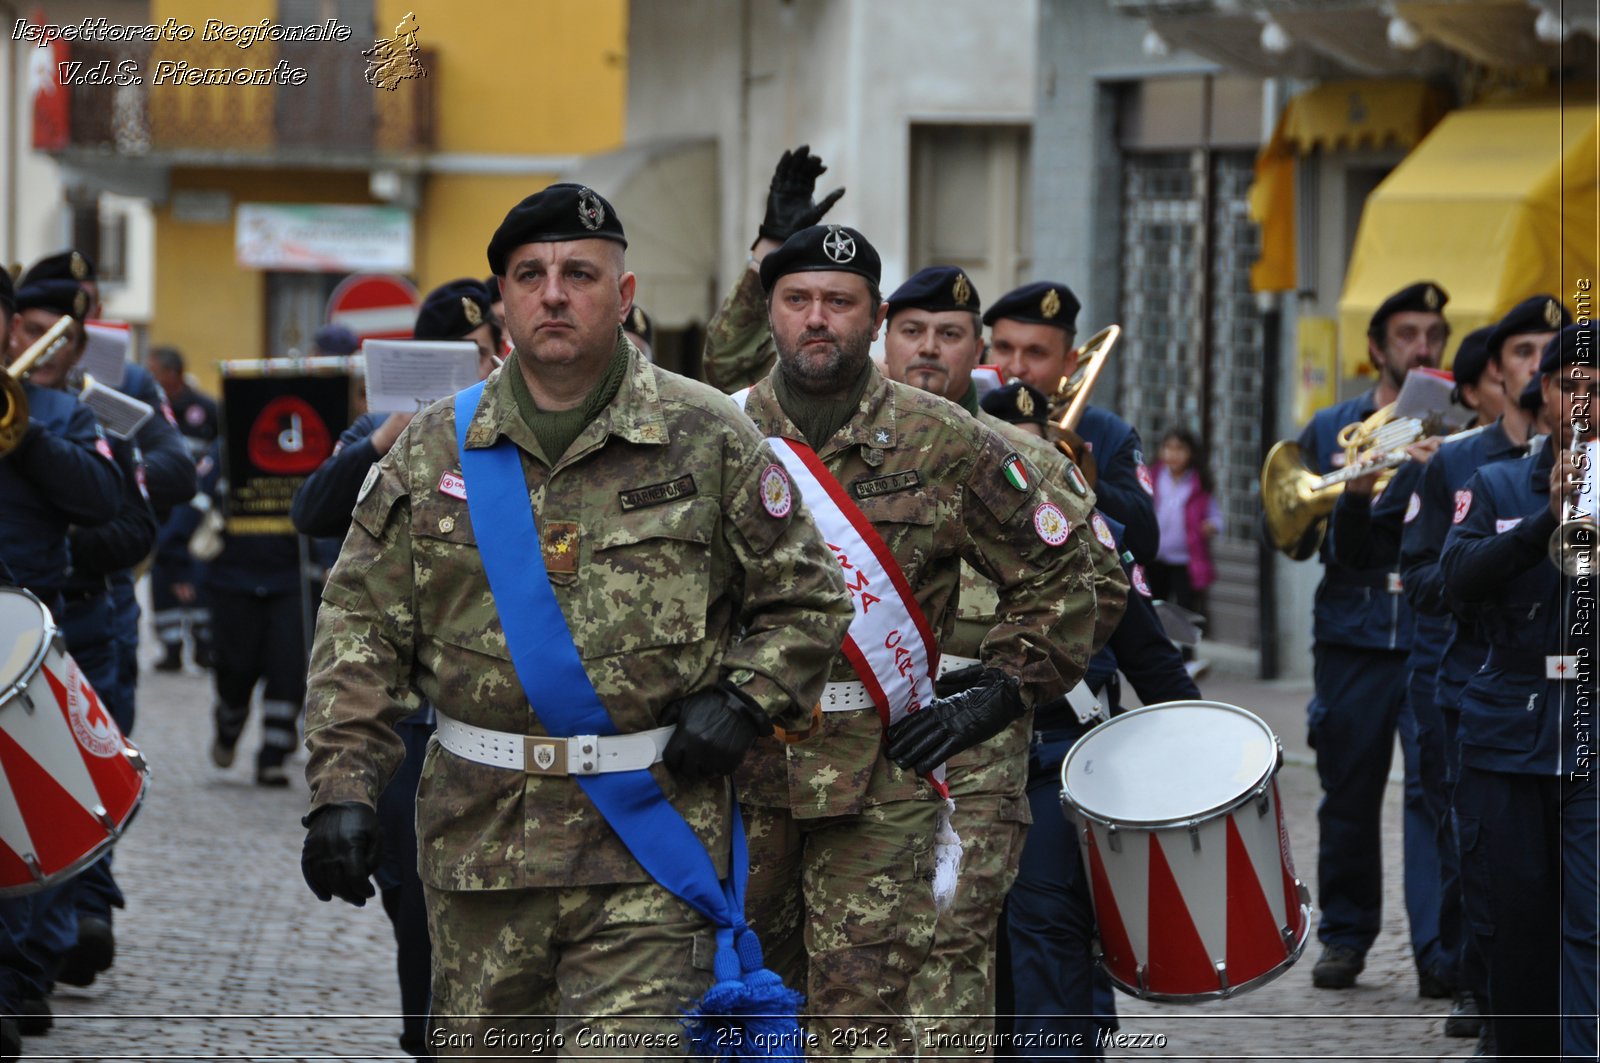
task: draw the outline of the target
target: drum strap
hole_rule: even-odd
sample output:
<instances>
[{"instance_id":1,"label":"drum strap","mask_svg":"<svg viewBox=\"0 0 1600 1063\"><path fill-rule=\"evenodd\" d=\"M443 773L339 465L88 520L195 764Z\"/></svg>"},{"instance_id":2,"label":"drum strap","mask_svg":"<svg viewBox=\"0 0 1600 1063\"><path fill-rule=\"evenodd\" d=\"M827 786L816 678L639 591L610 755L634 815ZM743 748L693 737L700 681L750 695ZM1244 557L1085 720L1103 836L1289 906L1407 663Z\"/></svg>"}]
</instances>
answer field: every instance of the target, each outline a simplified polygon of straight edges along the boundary
<instances>
[{"instance_id":1,"label":"drum strap","mask_svg":"<svg viewBox=\"0 0 1600 1063\"><path fill-rule=\"evenodd\" d=\"M487 446L468 446L467 435L485 385L480 383L455 395L457 441L472 527L495 532L477 536L478 549L516 673L530 705L550 736L615 735L619 732L590 681L548 576L518 447L502 437ZM743 1028L736 1016L785 1015L784 1025L774 1034L769 1018L759 1028L785 1044L799 1044L794 1014L800 998L764 967L760 944L744 918L744 893L750 864L737 800L730 802L732 850L728 880L720 880L706 848L647 768L573 777L642 867L660 884L713 923L716 929L715 984L691 1013L691 1035L696 1051L722 1058L727 1049L715 1046L719 1037L729 1037L728 1026ZM721 1044L741 1044L740 1037Z\"/></svg>"}]
</instances>

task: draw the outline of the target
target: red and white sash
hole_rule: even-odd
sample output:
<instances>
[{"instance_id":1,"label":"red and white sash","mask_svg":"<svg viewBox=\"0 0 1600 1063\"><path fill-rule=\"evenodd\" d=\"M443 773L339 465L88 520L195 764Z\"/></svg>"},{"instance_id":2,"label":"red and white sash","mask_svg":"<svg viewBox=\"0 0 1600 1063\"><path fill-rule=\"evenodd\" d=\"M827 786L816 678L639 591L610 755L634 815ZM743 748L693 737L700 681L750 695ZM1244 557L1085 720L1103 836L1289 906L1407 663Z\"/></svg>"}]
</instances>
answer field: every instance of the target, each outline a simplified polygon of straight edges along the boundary
<instances>
[{"instance_id":1,"label":"red and white sash","mask_svg":"<svg viewBox=\"0 0 1600 1063\"><path fill-rule=\"evenodd\" d=\"M841 650L872 698L884 729L935 700L934 682L940 652L928 622L895 558L868 518L809 445L795 440L774 436L767 439L842 568L855 612ZM942 798L948 796L943 764L926 776ZM743 410L750 388L731 396Z\"/></svg>"}]
</instances>

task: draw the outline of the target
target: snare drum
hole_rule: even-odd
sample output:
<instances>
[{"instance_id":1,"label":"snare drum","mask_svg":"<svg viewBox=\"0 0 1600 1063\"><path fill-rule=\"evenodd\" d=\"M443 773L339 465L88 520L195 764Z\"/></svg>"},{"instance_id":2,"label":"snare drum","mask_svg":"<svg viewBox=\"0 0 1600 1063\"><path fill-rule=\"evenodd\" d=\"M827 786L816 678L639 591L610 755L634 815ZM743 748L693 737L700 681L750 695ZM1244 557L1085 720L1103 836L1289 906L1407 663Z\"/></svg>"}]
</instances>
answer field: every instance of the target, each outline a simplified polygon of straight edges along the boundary
<instances>
[{"instance_id":1,"label":"snare drum","mask_svg":"<svg viewBox=\"0 0 1600 1063\"><path fill-rule=\"evenodd\" d=\"M1117 716L1086 734L1072 748L1062 764L1062 808L1077 826L1098 924L1102 966L1120 989L1142 999L1183 1002L1229 997L1268 982L1292 965L1303 950L1311 925L1310 894L1295 875L1275 779L1282 762L1281 746L1265 722L1242 708L1215 702L1193 701L1148 706Z\"/></svg>"},{"instance_id":2,"label":"snare drum","mask_svg":"<svg viewBox=\"0 0 1600 1063\"><path fill-rule=\"evenodd\" d=\"M28 591L0 587L0 896L29 893L65 879L98 859L117 839L141 803L148 770L140 753L122 734L63 645L49 611Z\"/></svg>"}]
</instances>

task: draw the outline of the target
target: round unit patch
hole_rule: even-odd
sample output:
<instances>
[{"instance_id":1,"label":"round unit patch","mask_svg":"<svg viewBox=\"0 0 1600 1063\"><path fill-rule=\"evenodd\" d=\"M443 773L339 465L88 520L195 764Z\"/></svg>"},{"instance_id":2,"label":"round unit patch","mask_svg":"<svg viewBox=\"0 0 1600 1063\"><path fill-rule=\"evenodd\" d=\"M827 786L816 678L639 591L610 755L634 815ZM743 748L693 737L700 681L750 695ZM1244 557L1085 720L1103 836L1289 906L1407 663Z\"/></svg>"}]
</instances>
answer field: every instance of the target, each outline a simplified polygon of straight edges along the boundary
<instances>
[{"instance_id":1,"label":"round unit patch","mask_svg":"<svg viewBox=\"0 0 1600 1063\"><path fill-rule=\"evenodd\" d=\"M1109 526L1097 511L1091 517L1091 525L1098 541L1108 549L1115 550L1116 545L1114 536Z\"/></svg>"},{"instance_id":2,"label":"round unit patch","mask_svg":"<svg viewBox=\"0 0 1600 1063\"><path fill-rule=\"evenodd\" d=\"M1455 505L1452 523L1459 524L1469 513L1472 501L1472 494L1470 490L1462 489L1455 492Z\"/></svg>"},{"instance_id":3,"label":"round unit patch","mask_svg":"<svg viewBox=\"0 0 1600 1063\"><path fill-rule=\"evenodd\" d=\"M1141 464L1136 466L1136 475L1140 485L1147 495L1154 495L1153 484L1149 470L1145 465Z\"/></svg>"},{"instance_id":4,"label":"round unit patch","mask_svg":"<svg viewBox=\"0 0 1600 1063\"><path fill-rule=\"evenodd\" d=\"M1054 503L1044 502L1037 507L1032 517L1035 529L1042 541L1051 546L1058 547L1066 543L1070 533L1070 524L1061 510Z\"/></svg>"},{"instance_id":5,"label":"round unit patch","mask_svg":"<svg viewBox=\"0 0 1600 1063\"><path fill-rule=\"evenodd\" d=\"M1412 492L1409 499L1407 508L1402 522L1409 524L1418 516L1421 506L1420 497L1417 492Z\"/></svg>"},{"instance_id":6,"label":"round unit patch","mask_svg":"<svg viewBox=\"0 0 1600 1063\"><path fill-rule=\"evenodd\" d=\"M379 477L379 469L377 464L373 462L369 469L358 492L357 500L358 504L366 498L376 484Z\"/></svg>"},{"instance_id":7,"label":"round unit patch","mask_svg":"<svg viewBox=\"0 0 1600 1063\"><path fill-rule=\"evenodd\" d=\"M1146 578L1145 572L1142 565L1136 563L1131 566L1131 581L1134 588L1144 597L1151 598L1152 592Z\"/></svg>"},{"instance_id":8,"label":"round unit patch","mask_svg":"<svg viewBox=\"0 0 1600 1063\"><path fill-rule=\"evenodd\" d=\"M99 701L76 670L71 669L68 674L69 684L67 691L69 721L74 735L83 749L95 756L106 759L115 756L123 749L117 730Z\"/></svg>"},{"instance_id":9,"label":"round unit patch","mask_svg":"<svg viewBox=\"0 0 1600 1063\"><path fill-rule=\"evenodd\" d=\"M793 505L793 495L787 474L779 465L771 464L765 469L759 478L759 489L763 507L768 514L775 518L784 518L791 512Z\"/></svg>"}]
</instances>

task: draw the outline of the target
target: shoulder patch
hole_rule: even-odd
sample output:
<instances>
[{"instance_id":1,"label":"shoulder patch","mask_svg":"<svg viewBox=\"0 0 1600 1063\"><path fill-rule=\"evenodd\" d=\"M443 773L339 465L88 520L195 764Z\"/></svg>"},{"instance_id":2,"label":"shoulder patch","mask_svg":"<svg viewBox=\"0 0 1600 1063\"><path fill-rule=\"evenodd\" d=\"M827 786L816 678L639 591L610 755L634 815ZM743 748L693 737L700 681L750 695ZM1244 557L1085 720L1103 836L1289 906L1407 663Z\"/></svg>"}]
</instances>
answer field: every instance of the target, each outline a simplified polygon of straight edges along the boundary
<instances>
[{"instance_id":1,"label":"shoulder patch","mask_svg":"<svg viewBox=\"0 0 1600 1063\"><path fill-rule=\"evenodd\" d=\"M1147 495L1154 496L1153 482L1148 467L1141 463L1136 465L1136 477L1141 487Z\"/></svg>"},{"instance_id":2,"label":"shoulder patch","mask_svg":"<svg viewBox=\"0 0 1600 1063\"><path fill-rule=\"evenodd\" d=\"M365 500L377 483L379 476L379 470L377 464L373 463L369 468L360 488L356 500L358 504Z\"/></svg>"},{"instance_id":3,"label":"shoulder patch","mask_svg":"<svg viewBox=\"0 0 1600 1063\"><path fill-rule=\"evenodd\" d=\"M1409 524L1414 521L1420 512L1421 504L1420 496L1417 492L1413 491L1410 496L1403 520L1403 523Z\"/></svg>"},{"instance_id":4,"label":"shoulder patch","mask_svg":"<svg viewBox=\"0 0 1600 1063\"><path fill-rule=\"evenodd\" d=\"M1457 524L1461 523L1470 511L1472 500L1472 491L1465 489L1455 492L1455 505L1452 523Z\"/></svg>"},{"instance_id":5,"label":"shoulder patch","mask_svg":"<svg viewBox=\"0 0 1600 1063\"><path fill-rule=\"evenodd\" d=\"M1108 549L1115 551L1116 545L1114 536L1109 526L1099 513L1095 512L1091 517L1091 526L1098 541Z\"/></svg>"},{"instance_id":6,"label":"shoulder patch","mask_svg":"<svg viewBox=\"0 0 1600 1063\"><path fill-rule=\"evenodd\" d=\"M1146 578L1146 574L1142 565L1136 563L1131 566L1130 574L1132 586L1144 597L1151 598L1152 592Z\"/></svg>"},{"instance_id":7,"label":"shoulder patch","mask_svg":"<svg viewBox=\"0 0 1600 1063\"><path fill-rule=\"evenodd\" d=\"M883 476L856 480L851 484L851 490L857 499L865 499L907 490L919 486L922 482L919 470L915 469Z\"/></svg>"},{"instance_id":8,"label":"shoulder patch","mask_svg":"<svg viewBox=\"0 0 1600 1063\"><path fill-rule=\"evenodd\" d=\"M1014 488L1020 491L1027 492L1031 485L1027 470L1020 454L1013 452L1004 459L1002 466L1002 472L1007 482Z\"/></svg>"},{"instance_id":9,"label":"shoulder patch","mask_svg":"<svg viewBox=\"0 0 1600 1063\"><path fill-rule=\"evenodd\" d=\"M1522 522L1523 518L1519 516L1514 518L1496 520L1496 534L1514 529Z\"/></svg>"},{"instance_id":10,"label":"shoulder patch","mask_svg":"<svg viewBox=\"0 0 1600 1063\"><path fill-rule=\"evenodd\" d=\"M1041 502L1033 514L1033 525L1040 539L1048 545L1058 547L1066 543L1070 535L1070 523L1059 507L1050 502Z\"/></svg>"},{"instance_id":11,"label":"shoulder patch","mask_svg":"<svg viewBox=\"0 0 1600 1063\"><path fill-rule=\"evenodd\" d=\"M770 517L780 519L788 516L793 506L793 492L785 470L779 464L769 464L758 479L762 507Z\"/></svg>"},{"instance_id":12,"label":"shoulder patch","mask_svg":"<svg viewBox=\"0 0 1600 1063\"><path fill-rule=\"evenodd\" d=\"M692 474L687 474L676 479L662 483L624 490L619 493L621 509L626 512L697 495L697 488Z\"/></svg>"},{"instance_id":13,"label":"shoulder patch","mask_svg":"<svg viewBox=\"0 0 1600 1063\"><path fill-rule=\"evenodd\" d=\"M1087 497L1089 490L1087 481L1076 464L1068 462L1068 481L1075 493L1082 497Z\"/></svg>"}]
</instances>

